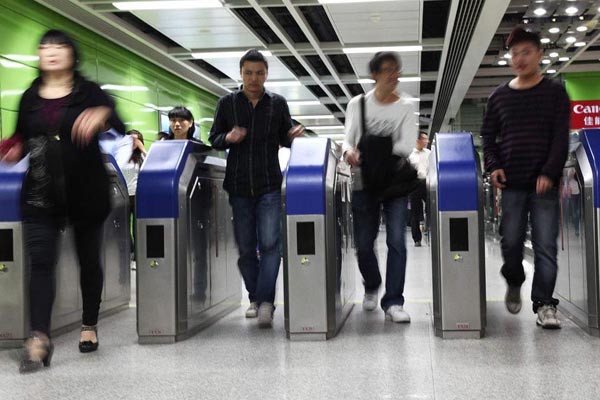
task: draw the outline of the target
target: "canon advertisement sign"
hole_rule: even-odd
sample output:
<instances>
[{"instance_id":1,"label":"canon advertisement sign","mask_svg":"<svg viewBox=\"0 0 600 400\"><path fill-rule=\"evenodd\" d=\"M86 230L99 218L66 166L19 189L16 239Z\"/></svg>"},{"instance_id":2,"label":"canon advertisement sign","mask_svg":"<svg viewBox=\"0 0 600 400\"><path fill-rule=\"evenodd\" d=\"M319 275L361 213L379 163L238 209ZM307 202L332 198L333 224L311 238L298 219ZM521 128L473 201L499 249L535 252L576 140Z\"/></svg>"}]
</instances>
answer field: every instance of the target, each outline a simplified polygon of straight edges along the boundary
<instances>
[{"instance_id":1,"label":"canon advertisement sign","mask_svg":"<svg viewBox=\"0 0 600 400\"><path fill-rule=\"evenodd\" d=\"M596 100L592 101L571 101L571 117L570 128L573 129L589 128L600 127L600 100Z\"/></svg>"}]
</instances>

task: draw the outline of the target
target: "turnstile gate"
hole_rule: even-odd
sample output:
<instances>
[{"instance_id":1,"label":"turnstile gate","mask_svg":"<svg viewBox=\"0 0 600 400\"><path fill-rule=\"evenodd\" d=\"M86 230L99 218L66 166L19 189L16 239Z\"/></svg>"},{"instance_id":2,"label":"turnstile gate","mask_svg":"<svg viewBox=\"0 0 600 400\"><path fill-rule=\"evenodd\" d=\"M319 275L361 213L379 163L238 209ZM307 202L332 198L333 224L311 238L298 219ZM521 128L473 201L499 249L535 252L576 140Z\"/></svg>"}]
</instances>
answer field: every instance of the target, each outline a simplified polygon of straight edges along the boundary
<instances>
[{"instance_id":1,"label":"turnstile gate","mask_svg":"<svg viewBox=\"0 0 600 400\"><path fill-rule=\"evenodd\" d=\"M195 142L178 140L157 142L153 144L140 172L137 189L136 257L137 261L137 329L140 344L169 343L186 338L240 306L241 292L241 281L237 266L237 251L235 247L231 210L227 194L222 188L226 164L211 148Z\"/></svg>"},{"instance_id":2,"label":"turnstile gate","mask_svg":"<svg viewBox=\"0 0 600 400\"><path fill-rule=\"evenodd\" d=\"M486 319L485 266L484 247L482 178L473 143L472 135L467 133L438 133L435 139L430 157L430 172L428 178L428 192L431 216L434 326L436 335L445 338L481 338L484 334Z\"/></svg>"},{"instance_id":3,"label":"turnstile gate","mask_svg":"<svg viewBox=\"0 0 600 400\"><path fill-rule=\"evenodd\" d=\"M22 221L20 210L21 187L28 165L28 157L13 165L0 163L0 347L19 347L29 334L29 310L28 306L29 274L27 252L24 247ZM130 251L128 217L128 194L126 184L112 156L106 156L105 165L109 173L111 197L111 211L104 224L102 260L104 275L104 286L100 311L100 315L104 316L129 307L130 297ZM79 282L79 270L73 238L72 228L68 227L61 234L59 241L59 254L56 269L56 294L52 316L52 335L58 335L79 326L81 320L82 306Z\"/></svg>"},{"instance_id":4,"label":"turnstile gate","mask_svg":"<svg viewBox=\"0 0 600 400\"><path fill-rule=\"evenodd\" d=\"M284 270L285 322L287 337L292 340L325 340L336 335L352 309L355 284L356 261L354 251L351 206L351 176L349 166L341 160L341 153L328 138L298 138L293 141L289 164L283 187L284 239Z\"/></svg>"},{"instance_id":5,"label":"turnstile gate","mask_svg":"<svg viewBox=\"0 0 600 400\"><path fill-rule=\"evenodd\" d=\"M600 262L599 258L600 240L600 129L586 129L572 135L572 148L564 169L560 188L561 210L558 261L558 271L555 294L560 300L558 308L589 333L600 337Z\"/></svg>"}]
</instances>

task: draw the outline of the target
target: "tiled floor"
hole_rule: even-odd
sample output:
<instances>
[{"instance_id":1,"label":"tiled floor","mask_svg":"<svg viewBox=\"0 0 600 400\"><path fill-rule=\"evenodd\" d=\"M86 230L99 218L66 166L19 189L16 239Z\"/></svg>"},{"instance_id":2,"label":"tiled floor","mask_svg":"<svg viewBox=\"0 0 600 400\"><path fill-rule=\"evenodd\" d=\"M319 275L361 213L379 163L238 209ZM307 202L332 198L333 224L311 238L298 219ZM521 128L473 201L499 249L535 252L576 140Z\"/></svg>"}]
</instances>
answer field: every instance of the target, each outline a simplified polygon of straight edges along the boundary
<instances>
[{"instance_id":1,"label":"tiled floor","mask_svg":"<svg viewBox=\"0 0 600 400\"><path fill-rule=\"evenodd\" d=\"M255 320L248 320L243 317L244 306L192 338L172 345L141 346L137 344L134 308L100 321L100 350L94 354L80 354L77 349L78 331L55 338L56 349L52 367L34 375L20 376L17 371L20 352L16 350L0 351L0 399L195 399L541 399L600 399L600 339L591 337L563 316L563 330L545 331L535 326L535 318L528 305L516 317L507 313L503 306L504 284L498 273L500 262L498 244L487 241L487 272L488 322L485 339L477 340L443 340L433 335L431 316L431 272L430 249L409 247L406 292L406 308L413 318L410 324L402 325L385 322L381 310L367 314L359 307L363 291L358 291L357 305L337 337L327 342L289 342L285 337L283 307L278 307L273 330L258 330ZM531 282L531 265L523 292L526 298ZM282 301L283 285L279 283L278 301ZM380 237L380 255L386 253Z\"/></svg>"}]
</instances>

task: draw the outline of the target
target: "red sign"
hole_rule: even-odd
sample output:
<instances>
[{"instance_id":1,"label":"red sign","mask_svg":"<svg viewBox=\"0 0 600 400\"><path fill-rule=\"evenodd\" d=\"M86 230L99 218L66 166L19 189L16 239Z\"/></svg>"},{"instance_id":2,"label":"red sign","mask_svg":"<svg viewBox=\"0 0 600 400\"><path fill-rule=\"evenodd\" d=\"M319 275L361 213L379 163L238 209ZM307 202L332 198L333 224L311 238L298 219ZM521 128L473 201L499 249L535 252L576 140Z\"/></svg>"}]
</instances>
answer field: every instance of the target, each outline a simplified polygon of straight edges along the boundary
<instances>
[{"instance_id":1,"label":"red sign","mask_svg":"<svg viewBox=\"0 0 600 400\"><path fill-rule=\"evenodd\" d=\"M570 128L573 129L589 128L600 127L600 100L596 100L592 101L571 101L571 107Z\"/></svg>"}]
</instances>

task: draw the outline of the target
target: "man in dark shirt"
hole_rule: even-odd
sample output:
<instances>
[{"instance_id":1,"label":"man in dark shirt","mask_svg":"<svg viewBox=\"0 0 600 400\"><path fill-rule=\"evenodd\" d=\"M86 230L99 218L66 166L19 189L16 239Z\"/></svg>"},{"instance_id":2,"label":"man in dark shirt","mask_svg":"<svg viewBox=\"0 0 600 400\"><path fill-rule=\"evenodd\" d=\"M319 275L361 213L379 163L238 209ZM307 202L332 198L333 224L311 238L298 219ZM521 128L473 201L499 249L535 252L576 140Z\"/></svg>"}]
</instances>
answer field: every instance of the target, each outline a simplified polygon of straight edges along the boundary
<instances>
[{"instance_id":1,"label":"man in dark shirt","mask_svg":"<svg viewBox=\"0 0 600 400\"><path fill-rule=\"evenodd\" d=\"M516 77L508 83L498 87L490 97L481 132L486 169L491 172L492 185L502 190L501 248L504 261L501 271L508 284L505 301L508 311L516 315L521 309L520 288L525 279L523 264L523 247L529 215L535 266L531 296L534 311L537 315L537 324L545 328L553 329L560 328L560 322L556 315L557 300L553 296L557 273L557 243L559 219L558 184L567 155L568 143L570 102L562 84L543 77L539 67L543 52L538 34L515 28L506 42L511 56L511 65Z\"/></svg>"},{"instance_id":2,"label":"man in dark shirt","mask_svg":"<svg viewBox=\"0 0 600 400\"><path fill-rule=\"evenodd\" d=\"M239 252L238 265L249 295L250 306L246 312L246 318L258 317L259 327L271 327L274 308L275 288L280 263L281 189L282 178L278 158L278 146L290 147L292 139L303 134L303 127L299 125L293 127L287 102L283 97L265 90L264 86L268 72L268 62L260 52L254 49L249 51L240 59L240 71L243 84L242 88L221 98L218 102L209 140L215 149L229 149L224 187L228 193L233 212L235 237Z\"/></svg>"}]
</instances>

